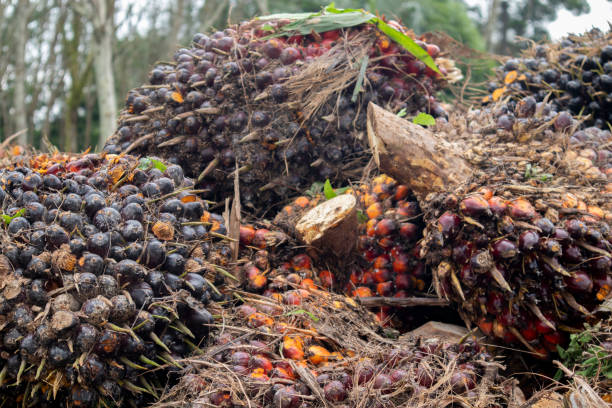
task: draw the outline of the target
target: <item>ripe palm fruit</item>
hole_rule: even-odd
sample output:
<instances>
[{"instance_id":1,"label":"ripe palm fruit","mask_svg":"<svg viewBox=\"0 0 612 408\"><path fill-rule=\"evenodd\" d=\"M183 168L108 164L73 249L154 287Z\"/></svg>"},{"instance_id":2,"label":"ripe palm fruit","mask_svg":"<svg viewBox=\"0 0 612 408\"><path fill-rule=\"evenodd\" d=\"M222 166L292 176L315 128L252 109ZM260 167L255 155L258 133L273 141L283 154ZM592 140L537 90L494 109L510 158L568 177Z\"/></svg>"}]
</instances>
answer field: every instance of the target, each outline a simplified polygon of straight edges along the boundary
<instances>
[{"instance_id":1,"label":"ripe palm fruit","mask_svg":"<svg viewBox=\"0 0 612 408\"><path fill-rule=\"evenodd\" d=\"M534 353L542 354L544 350L553 351L568 338L566 332L582 326L581 322L592 317L596 308L609 294L610 260L612 245L609 226L605 220L598 216L602 210L596 209L575 212L579 206L587 206L570 193L556 196L534 192L530 197L519 196L511 186L506 189L492 187L458 195L443 193L428 196L428 208L432 208L425 236L424 251L429 262L436 265L434 280L437 293L458 302L465 315L486 333L509 343L522 344ZM585 268L585 264L592 264L594 260L601 260L598 267ZM604 281L594 284L596 277L604 277Z\"/></svg>"},{"instance_id":2,"label":"ripe palm fruit","mask_svg":"<svg viewBox=\"0 0 612 408\"><path fill-rule=\"evenodd\" d=\"M183 166L187 175L197 179L197 187L213 198L224 198L233 193L233 172L239 172L242 202L259 212L282 198L306 188L314 182L328 178L343 183L367 162L367 155L360 140L365 130L367 103L374 101L395 112L403 109L410 114L436 107L434 114L440 113L432 95L445 84L444 79L434 72L423 69L425 65L368 23L327 33L314 33L292 37L267 38L269 29L280 30L284 20L265 20L266 30L262 29L263 20L256 19L211 35L196 34L189 48L181 48L174 55L175 63L155 66L150 75L150 84L129 91L116 133L107 142L105 151L113 153L126 152L163 157L170 162ZM369 60L361 91L355 90L361 61Z\"/></svg>"},{"instance_id":3,"label":"ripe palm fruit","mask_svg":"<svg viewBox=\"0 0 612 408\"><path fill-rule=\"evenodd\" d=\"M1 210L4 217L3 240L0 257L0 318L4 322L0 327L0 385L11 387L25 405L64 400L74 406L121 405L130 401L138 405L157 398L168 380L168 373L179 366L178 359L188 356L196 344L206 341L213 318L207 308L216 306L211 301L225 298L211 285L222 284L224 278L215 271L224 268L232 253L224 238L223 217L207 212L207 203L196 197L191 180L184 177L179 166L167 166L155 159L138 160L127 155L34 155L27 166L0 169Z\"/></svg>"},{"instance_id":4,"label":"ripe palm fruit","mask_svg":"<svg viewBox=\"0 0 612 408\"><path fill-rule=\"evenodd\" d=\"M510 59L502 66L497 69L496 78L488 84L490 94L483 99L484 104L511 96L515 101L529 95L533 96L538 103L546 99L550 101L555 112L568 111L575 115L582 115L583 126L592 126L602 129L607 129L606 123L612 123L611 111L612 107L612 64L609 59L609 45L612 33L603 33L597 30L592 30L580 36L570 36L555 43L533 45L532 47L524 51L521 57ZM557 123L558 128L564 127L562 123Z\"/></svg>"}]
</instances>

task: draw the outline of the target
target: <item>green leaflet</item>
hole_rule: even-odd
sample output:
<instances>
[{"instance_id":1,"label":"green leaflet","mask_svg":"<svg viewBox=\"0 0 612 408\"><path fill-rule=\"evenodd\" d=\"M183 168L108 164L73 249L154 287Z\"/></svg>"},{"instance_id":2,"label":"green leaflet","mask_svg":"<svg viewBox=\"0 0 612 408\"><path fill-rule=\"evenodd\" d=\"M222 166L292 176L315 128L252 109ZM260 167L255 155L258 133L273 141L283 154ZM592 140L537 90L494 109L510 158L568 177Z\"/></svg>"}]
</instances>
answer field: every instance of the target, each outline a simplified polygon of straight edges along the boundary
<instances>
[{"instance_id":1,"label":"green leaflet","mask_svg":"<svg viewBox=\"0 0 612 408\"><path fill-rule=\"evenodd\" d=\"M331 183L328 178L325 182L324 187L324 194L326 199L328 200L333 198L337 196L338 195L334 190L332 187Z\"/></svg>"},{"instance_id":2,"label":"green leaflet","mask_svg":"<svg viewBox=\"0 0 612 408\"><path fill-rule=\"evenodd\" d=\"M6 225L7 225L15 218L23 216L25 213L25 209L23 208L14 213L16 214L12 216L5 214L0 214L5 224Z\"/></svg>"},{"instance_id":3,"label":"green leaflet","mask_svg":"<svg viewBox=\"0 0 612 408\"><path fill-rule=\"evenodd\" d=\"M376 24L378 28L390 38L396 42L424 63L435 72L441 73L430 55L411 38L396 30L380 19L375 18L374 24Z\"/></svg>"},{"instance_id":4,"label":"green leaflet","mask_svg":"<svg viewBox=\"0 0 612 408\"><path fill-rule=\"evenodd\" d=\"M311 312L304 309L296 309L298 310L293 310L288 312L283 315L287 316L298 315L302 315L306 314L309 318L315 322L319 321L319 318L317 317L312 313Z\"/></svg>"},{"instance_id":5,"label":"green leaflet","mask_svg":"<svg viewBox=\"0 0 612 408\"><path fill-rule=\"evenodd\" d=\"M140 169L144 169L155 168L163 172L166 171L167 167L164 163L159 160L152 158L147 157L140 159L140 160L138 168Z\"/></svg>"},{"instance_id":6,"label":"green leaflet","mask_svg":"<svg viewBox=\"0 0 612 408\"><path fill-rule=\"evenodd\" d=\"M411 120L415 124L423 126L431 126L435 125L435 118L432 116L426 113L421 112Z\"/></svg>"}]
</instances>

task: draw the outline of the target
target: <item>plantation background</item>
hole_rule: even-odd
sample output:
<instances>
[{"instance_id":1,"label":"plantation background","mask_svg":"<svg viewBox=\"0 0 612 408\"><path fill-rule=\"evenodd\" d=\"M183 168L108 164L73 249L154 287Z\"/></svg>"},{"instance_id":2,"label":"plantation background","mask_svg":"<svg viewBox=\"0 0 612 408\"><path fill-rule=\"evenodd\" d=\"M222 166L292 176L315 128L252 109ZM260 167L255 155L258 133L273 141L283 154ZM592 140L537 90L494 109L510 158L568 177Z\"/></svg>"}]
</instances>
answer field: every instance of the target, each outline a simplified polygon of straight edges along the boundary
<instances>
[{"instance_id":1,"label":"plantation background","mask_svg":"<svg viewBox=\"0 0 612 408\"><path fill-rule=\"evenodd\" d=\"M19 132L19 143L42 147L50 143L66 151L76 151L98 146L113 132L117 113L128 90L144 82L150 67L157 61L169 59L178 46L187 44L194 33L208 31L258 15L281 12L315 11L328 2L312 0L287 1L267 0L163 0L159 1L71 0L1 0L0 5L0 134L0 141ZM341 0L336 2L336 7L363 7L399 19L418 34L429 31L442 31L476 50L507 55L516 53L521 45L516 36L542 41L547 35L546 25L555 19L558 11L567 10L575 14L588 13L590 3L585 0L510 1L492 0L467 2L459 0L435 0L423 1L385 0L353 1ZM477 82L479 75L471 77Z\"/></svg>"}]
</instances>

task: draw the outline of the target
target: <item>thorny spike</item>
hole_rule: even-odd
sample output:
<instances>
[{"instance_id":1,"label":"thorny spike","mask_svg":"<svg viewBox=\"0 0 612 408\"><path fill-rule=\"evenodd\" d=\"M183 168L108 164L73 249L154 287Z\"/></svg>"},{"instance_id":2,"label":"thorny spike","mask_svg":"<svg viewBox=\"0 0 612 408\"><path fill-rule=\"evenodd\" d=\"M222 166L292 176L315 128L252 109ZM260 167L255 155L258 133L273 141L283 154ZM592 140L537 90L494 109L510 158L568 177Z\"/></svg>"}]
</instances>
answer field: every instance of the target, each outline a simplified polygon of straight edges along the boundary
<instances>
[{"instance_id":1,"label":"thorny spike","mask_svg":"<svg viewBox=\"0 0 612 408\"><path fill-rule=\"evenodd\" d=\"M143 355L140 355L139 358L141 362L151 365L157 368L160 368L161 366L161 365Z\"/></svg>"},{"instance_id":2,"label":"thorny spike","mask_svg":"<svg viewBox=\"0 0 612 408\"><path fill-rule=\"evenodd\" d=\"M35 376L35 380L38 380L45 366L46 362L46 359L47 358L43 357L37 369ZM1 380L0 383L1 385Z\"/></svg>"},{"instance_id":3,"label":"thorny spike","mask_svg":"<svg viewBox=\"0 0 612 408\"><path fill-rule=\"evenodd\" d=\"M167 352L170 353L170 349L168 348L166 344L164 344L158 336L153 332L151 332L150 335L151 340L156 344Z\"/></svg>"},{"instance_id":4,"label":"thorny spike","mask_svg":"<svg viewBox=\"0 0 612 408\"><path fill-rule=\"evenodd\" d=\"M16 381L16 385L19 385L21 380L21 377L25 369L26 365L26 358L22 358L19 369L17 374Z\"/></svg>"},{"instance_id":5,"label":"thorny spike","mask_svg":"<svg viewBox=\"0 0 612 408\"><path fill-rule=\"evenodd\" d=\"M492 265L489 271L494 280L496 281L501 288L508 292L512 293L512 290L510 286L499 270L495 265Z\"/></svg>"},{"instance_id":6,"label":"thorny spike","mask_svg":"<svg viewBox=\"0 0 612 408\"><path fill-rule=\"evenodd\" d=\"M451 281L457 292L460 296L463 302L464 301L465 303L465 297L460 283L454 271L454 270L451 269L450 273L451 279Z\"/></svg>"},{"instance_id":7,"label":"thorny spike","mask_svg":"<svg viewBox=\"0 0 612 408\"><path fill-rule=\"evenodd\" d=\"M121 362L134 369L143 370L147 370L147 368L139 365L131 361L124 356L121 356L119 359Z\"/></svg>"},{"instance_id":8,"label":"thorny spike","mask_svg":"<svg viewBox=\"0 0 612 408\"><path fill-rule=\"evenodd\" d=\"M163 359L167 360L173 365L180 369L184 369L183 368L169 353L162 353L164 354L160 354L165 358Z\"/></svg>"},{"instance_id":9,"label":"thorny spike","mask_svg":"<svg viewBox=\"0 0 612 408\"><path fill-rule=\"evenodd\" d=\"M530 309L536 316L541 322L553 330L557 330L556 329L555 325L546 318L536 304L529 302L527 304Z\"/></svg>"},{"instance_id":10,"label":"thorny spike","mask_svg":"<svg viewBox=\"0 0 612 408\"><path fill-rule=\"evenodd\" d=\"M195 339L195 337L193 333L179 320L178 320L174 322L174 325L170 325L169 327L173 328L179 332L192 338Z\"/></svg>"}]
</instances>

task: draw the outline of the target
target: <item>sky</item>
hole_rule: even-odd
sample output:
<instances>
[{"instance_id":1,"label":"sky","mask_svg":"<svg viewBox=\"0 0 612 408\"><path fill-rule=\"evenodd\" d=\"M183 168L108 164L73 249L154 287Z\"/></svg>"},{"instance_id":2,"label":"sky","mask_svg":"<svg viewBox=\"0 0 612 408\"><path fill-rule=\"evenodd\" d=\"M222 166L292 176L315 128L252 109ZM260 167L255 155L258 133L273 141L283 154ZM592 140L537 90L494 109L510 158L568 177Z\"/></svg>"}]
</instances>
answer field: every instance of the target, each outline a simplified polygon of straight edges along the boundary
<instances>
[{"instance_id":1,"label":"sky","mask_svg":"<svg viewBox=\"0 0 612 408\"><path fill-rule=\"evenodd\" d=\"M569 33L583 33L593 27L596 27L606 31L608 30L608 22L612 23L612 2L605 0L588 0L591 9L589 13L577 16L566 10L559 10L557 14L557 19L547 25L551 37L555 40L560 38ZM487 4L490 3L486 0L466 0L466 3L471 6L480 6L486 17Z\"/></svg>"}]
</instances>

